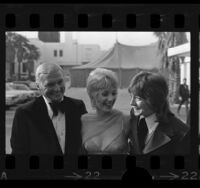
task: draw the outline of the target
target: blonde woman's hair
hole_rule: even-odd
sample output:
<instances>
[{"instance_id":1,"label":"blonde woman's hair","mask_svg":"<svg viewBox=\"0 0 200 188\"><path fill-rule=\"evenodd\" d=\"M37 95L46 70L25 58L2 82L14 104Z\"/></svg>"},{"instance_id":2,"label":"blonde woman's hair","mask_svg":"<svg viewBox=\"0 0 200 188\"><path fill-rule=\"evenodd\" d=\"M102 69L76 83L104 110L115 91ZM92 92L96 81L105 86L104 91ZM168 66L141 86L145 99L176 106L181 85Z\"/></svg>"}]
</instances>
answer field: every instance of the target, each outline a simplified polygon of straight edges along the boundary
<instances>
[{"instance_id":1,"label":"blonde woman's hair","mask_svg":"<svg viewBox=\"0 0 200 188\"><path fill-rule=\"evenodd\" d=\"M116 73L110 70L103 68L97 68L91 72L90 73L87 80L87 84L86 85L88 94L91 99L93 94L93 93L97 92L103 89L114 88L118 89L118 79Z\"/></svg>"}]
</instances>

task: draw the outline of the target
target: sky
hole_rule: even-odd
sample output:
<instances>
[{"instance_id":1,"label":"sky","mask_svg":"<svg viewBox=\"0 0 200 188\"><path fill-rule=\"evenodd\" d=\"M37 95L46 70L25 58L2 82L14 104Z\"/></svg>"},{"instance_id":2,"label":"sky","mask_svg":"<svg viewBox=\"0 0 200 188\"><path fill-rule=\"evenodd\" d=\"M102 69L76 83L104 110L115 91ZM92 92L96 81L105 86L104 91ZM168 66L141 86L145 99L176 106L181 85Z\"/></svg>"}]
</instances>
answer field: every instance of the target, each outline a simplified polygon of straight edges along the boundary
<instances>
[{"instance_id":1,"label":"sky","mask_svg":"<svg viewBox=\"0 0 200 188\"><path fill-rule=\"evenodd\" d=\"M118 40L118 42L122 43L122 44L142 46L143 45L147 45L149 44L157 41L157 39L153 34L153 32L72 32L73 34L73 39L77 39L79 44L99 44L102 50L107 50L114 45L115 41ZM27 37L28 38L37 38L37 36L38 32L34 32L27 31L23 32L16 32ZM65 32L61 32L61 42L64 42L64 36ZM189 33L188 35L187 33L188 39L190 41Z\"/></svg>"}]
</instances>

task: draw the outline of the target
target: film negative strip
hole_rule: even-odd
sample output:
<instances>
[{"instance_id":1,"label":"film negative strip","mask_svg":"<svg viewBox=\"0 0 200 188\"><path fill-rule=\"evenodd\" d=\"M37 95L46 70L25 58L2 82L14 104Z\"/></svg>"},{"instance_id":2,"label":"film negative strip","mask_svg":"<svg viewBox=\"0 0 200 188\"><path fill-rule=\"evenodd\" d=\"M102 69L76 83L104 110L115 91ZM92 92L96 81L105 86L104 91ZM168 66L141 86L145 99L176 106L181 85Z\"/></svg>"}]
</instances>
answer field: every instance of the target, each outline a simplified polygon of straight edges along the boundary
<instances>
[{"instance_id":1,"label":"film negative strip","mask_svg":"<svg viewBox=\"0 0 200 188\"><path fill-rule=\"evenodd\" d=\"M1 64L1 112L0 141L0 180L10 179L85 180L157 180L200 180L200 155L199 106L199 32L200 22L199 15L200 5L141 5L137 4L101 5L46 4L42 5L36 4L29 5L5 4L0 7L1 16L0 20L1 52L0 56ZM81 118L82 106L73 106L67 111L64 144L65 154L62 154L62 133L57 132L61 129L53 128L54 124L63 124L63 120L57 119L50 124L40 112L45 102L34 104L34 109L16 102L20 95L14 95L14 84L30 84L27 80L35 82L36 67L45 62L59 64L68 76L68 84L66 88L66 95L80 100L84 103L88 112L93 111L86 89L89 72L96 68L108 69L116 73L119 80L118 98L111 92L113 103L98 107L100 111L113 105L116 99L116 111L113 115L117 120L109 124L107 119L96 119L92 116L94 123L87 114L85 120ZM137 101L132 90L128 91L132 79L140 70L157 73L162 70L162 75L167 79L169 88L169 95L167 99L163 87L156 83L152 88L153 92L159 92L151 98L155 103L151 109L155 109L152 114L159 114L162 104L158 102L164 96L165 100L169 100L170 108L174 115L168 119L169 123L164 125L159 133L159 127L161 123L150 122L145 118L149 132L146 138L146 144L142 150L136 135L137 122L133 119L141 107L144 116L145 107L139 105L147 105L147 99L144 92ZM184 97L179 101L177 90L185 77L190 95L183 101ZM102 94L101 104L108 100L108 96ZM132 108L134 99L138 109ZM81 150L81 145L85 147L83 152L75 152ZM121 114L124 122L128 121L121 126ZM159 69L155 69L157 61L160 65ZM179 109L181 101L185 104ZM15 101L14 107L8 107ZM151 95L151 87L147 93ZM13 90L10 96L8 90ZM24 90L23 97L27 97ZM30 37L31 32L35 39ZM144 84L149 82L147 78ZM85 130L83 127L86 121ZM150 34L153 39L149 39ZM103 47L108 46L103 51ZM57 83L60 88L61 83ZM135 88L134 84L131 88Z\"/></svg>"}]
</instances>

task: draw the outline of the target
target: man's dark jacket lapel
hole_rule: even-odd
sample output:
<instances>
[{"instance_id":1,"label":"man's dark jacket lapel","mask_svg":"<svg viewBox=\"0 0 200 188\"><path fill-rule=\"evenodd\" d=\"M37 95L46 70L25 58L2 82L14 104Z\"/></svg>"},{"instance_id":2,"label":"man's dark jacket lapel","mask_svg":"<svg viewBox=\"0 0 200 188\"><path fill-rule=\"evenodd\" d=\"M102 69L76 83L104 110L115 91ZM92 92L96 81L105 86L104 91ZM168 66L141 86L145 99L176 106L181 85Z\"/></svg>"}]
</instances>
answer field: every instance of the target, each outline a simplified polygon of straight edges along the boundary
<instances>
[{"instance_id":1,"label":"man's dark jacket lapel","mask_svg":"<svg viewBox=\"0 0 200 188\"><path fill-rule=\"evenodd\" d=\"M133 154L142 154L141 150L140 149L139 141L138 140L138 133L137 133L138 131L137 126L139 119L139 117L133 116L135 117L131 117L130 122L131 131L130 133L131 143L132 151L134 151Z\"/></svg>"},{"instance_id":2,"label":"man's dark jacket lapel","mask_svg":"<svg viewBox=\"0 0 200 188\"><path fill-rule=\"evenodd\" d=\"M34 109L35 113L33 114L35 121L36 119L36 124L41 131L41 132L47 139L48 140L52 142L50 143L55 143L56 151L58 154L62 155L62 151L56 134L52 121L49 116L48 114L47 107L43 98L44 97L40 97L36 100L35 111Z\"/></svg>"},{"instance_id":3,"label":"man's dark jacket lapel","mask_svg":"<svg viewBox=\"0 0 200 188\"><path fill-rule=\"evenodd\" d=\"M77 147L80 147L81 137L80 133L81 127L80 120L76 117L79 117L78 113L77 115L77 110L75 109L73 103L72 105L72 101L67 98L69 97L64 97L65 107L65 120L66 124L65 131L65 154L72 154L77 153Z\"/></svg>"},{"instance_id":4,"label":"man's dark jacket lapel","mask_svg":"<svg viewBox=\"0 0 200 188\"><path fill-rule=\"evenodd\" d=\"M143 150L143 153L146 154L150 153L150 152L154 151L164 145L170 142L171 140L171 138L164 132L159 128L160 126L158 125L158 128L157 128L148 142L145 146Z\"/></svg>"},{"instance_id":5,"label":"man's dark jacket lapel","mask_svg":"<svg viewBox=\"0 0 200 188\"><path fill-rule=\"evenodd\" d=\"M81 114L77 114L78 113L79 113L78 109L81 113L81 109L74 108L75 103L74 105L73 103L68 97L64 97L65 109L65 154L77 154L79 148L81 143L81 135L80 133L81 127L80 119L78 118ZM44 100L43 97L39 97L36 101L35 112L36 112L34 115L35 119L37 122L36 124L41 131L47 139L47 140L51 140L51 143L55 143L56 144L52 144L56 147L56 153L58 153L58 155L63 155L62 150L59 143L53 124L48 114L47 108Z\"/></svg>"},{"instance_id":6,"label":"man's dark jacket lapel","mask_svg":"<svg viewBox=\"0 0 200 188\"><path fill-rule=\"evenodd\" d=\"M170 142L171 140L171 139L168 135L161 127L164 126L159 124L153 135L145 146L143 150L144 151L141 151L139 143L137 134L138 130L137 124L138 126L139 117L133 116L132 117L130 121L131 131L131 136L130 134L132 147L133 152L131 153L136 154L147 154L154 151L164 145ZM169 134L173 134L173 131L172 133Z\"/></svg>"}]
</instances>

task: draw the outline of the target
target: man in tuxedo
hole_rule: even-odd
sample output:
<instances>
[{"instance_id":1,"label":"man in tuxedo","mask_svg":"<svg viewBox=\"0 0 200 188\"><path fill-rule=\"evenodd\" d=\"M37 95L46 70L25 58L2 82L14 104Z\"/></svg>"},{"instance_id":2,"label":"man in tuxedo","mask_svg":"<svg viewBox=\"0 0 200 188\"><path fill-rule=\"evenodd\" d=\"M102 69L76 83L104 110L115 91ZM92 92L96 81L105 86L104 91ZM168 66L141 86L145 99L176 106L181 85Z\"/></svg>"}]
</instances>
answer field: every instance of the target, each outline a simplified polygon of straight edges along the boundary
<instances>
[{"instance_id":1,"label":"man in tuxedo","mask_svg":"<svg viewBox=\"0 0 200 188\"><path fill-rule=\"evenodd\" d=\"M190 97L188 85L186 83L187 79L186 81L186 78L183 79L183 84L180 85L179 89L180 103L178 107L177 112L179 115L181 108L181 107L185 102L186 112L186 117L188 113L188 109L189 97Z\"/></svg>"},{"instance_id":2,"label":"man in tuxedo","mask_svg":"<svg viewBox=\"0 0 200 188\"><path fill-rule=\"evenodd\" d=\"M170 111L167 99L168 97L168 86L166 81L163 76L157 73L145 72L139 73L132 79L128 90L131 96L131 104L132 108L131 113L131 119L130 124L131 128L130 135L130 140L131 154L135 155L139 154L144 155L150 154L151 155L178 155L189 154L190 145L189 140L190 135L188 126L180 120L174 116L174 114Z\"/></svg>"},{"instance_id":3,"label":"man in tuxedo","mask_svg":"<svg viewBox=\"0 0 200 188\"><path fill-rule=\"evenodd\" d=\"M11 140L12 154L48 154L57 155L78 154L81 144L81 122L80 118L82 114L87 113L85 106L82 100L79 100L64 96L65 90L65 78L63 70L59 65L50 63L45 63L38 66L36 72L36 82L37 86L41 93L41 96L28 103L21 106L17 109L14 117L12 129Z\"/></svg>"}]
</instances>

